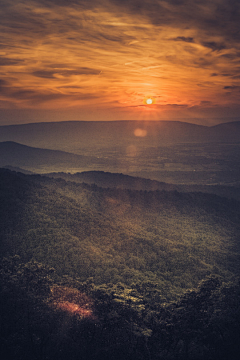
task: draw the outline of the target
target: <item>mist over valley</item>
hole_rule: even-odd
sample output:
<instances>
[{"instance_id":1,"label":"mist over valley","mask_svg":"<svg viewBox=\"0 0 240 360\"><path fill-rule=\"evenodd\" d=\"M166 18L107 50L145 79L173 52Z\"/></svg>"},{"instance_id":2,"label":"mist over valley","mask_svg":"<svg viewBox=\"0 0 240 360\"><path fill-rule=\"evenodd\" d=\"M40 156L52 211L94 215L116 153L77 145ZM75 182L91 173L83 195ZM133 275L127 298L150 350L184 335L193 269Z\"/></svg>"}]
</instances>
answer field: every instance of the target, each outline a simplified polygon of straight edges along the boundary
<instances>
[{"instance_id":1,"label":"mist over valley","mask_svg":"<svg viewBox=\"0 0 240 360\"><path fill-rule=\"evenodd\" d=\"M239 122L228 123L210 127L195 125L190 123L155 121L117 121L115 122L77 122L45 123L5 126L0 127L1 154L0 161L0 166L17 166L26 170L38 173L59 172L68 172L73 173L87 171L100 171L125 174L174 184L217 185L227 185L238 186L240 177L240 129Z\"/></svg>"}]
</instances>

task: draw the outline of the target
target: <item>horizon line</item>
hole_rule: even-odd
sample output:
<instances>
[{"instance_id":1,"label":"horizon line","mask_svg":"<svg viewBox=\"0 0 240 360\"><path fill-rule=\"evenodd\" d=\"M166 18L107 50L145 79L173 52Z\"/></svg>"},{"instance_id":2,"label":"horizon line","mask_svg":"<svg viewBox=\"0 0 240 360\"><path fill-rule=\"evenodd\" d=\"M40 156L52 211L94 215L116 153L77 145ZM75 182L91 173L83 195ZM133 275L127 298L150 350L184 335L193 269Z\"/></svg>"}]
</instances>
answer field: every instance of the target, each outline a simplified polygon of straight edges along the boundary
<instances>
[{"instance_id":1,"label":"horizon line","mask_svg":"<svg viewBox=\"0 0 240 360\"><path fill-rule=\"evenodd\" d=\"M204 127L213 127L222 124L228 124L233 123L240 122L240 118L238 117L232 117L228 119L233 121L228 121L227 122L225 118L215 118L211 120L222 120L224 121L218 123L218 124L213 125L209 125L197 124L190 121L193 120L200 120L200 118L183 119L161 120L163 119L156 120L150 119L152 120L143 120L139 119L131 120L99 120L73 120L51 121L47 121L31 122L15 124L6 124L0 125L0 129L2 127L18 126L33 125L45 124L64 123L75 123L79 122L86 123L100 123L102 122L107 123L128 122L151 123L156 122L154 123L161 122L172 122L183 123ZM189 121L186 120L191 120Z\"/></svg>"}]
</instances>

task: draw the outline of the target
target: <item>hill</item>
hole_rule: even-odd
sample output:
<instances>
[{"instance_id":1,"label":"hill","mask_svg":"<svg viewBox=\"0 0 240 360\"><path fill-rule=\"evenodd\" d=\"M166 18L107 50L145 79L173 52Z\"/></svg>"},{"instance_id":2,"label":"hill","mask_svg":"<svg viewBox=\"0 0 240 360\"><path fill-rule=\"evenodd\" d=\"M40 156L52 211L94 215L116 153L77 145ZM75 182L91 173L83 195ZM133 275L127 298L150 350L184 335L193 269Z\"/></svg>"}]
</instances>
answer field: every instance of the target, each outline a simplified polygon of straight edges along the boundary
<instances>
[{"instance_id":1,"label":"hill","mask_svg":"<svg viewBox=\"0 0 240 360\"><path fill-rule=\"evenodd\" d=\"M68 153L64 151L35 148L9 141L0 143L0 166L4 167L9 166L20 168L24 170L39 173L59 172L72 173L88 171L99 171L105 172L105 180L107 172L127 174L133 177L157 180L157 182L174 184L174 190L179 185L222 185L239 187L240 171L240 143L187 143L145 147L140 144L137 146L131 145L100 148L94 147L94 143L89 143L88 148L74 151L82 153L82 155ZM202 191L201 188L193 188L192 191ZM100 172L98 174L98 182L101 177ZM114 182L113 177L110 182Z\"/></svg>"},{"instance_id":2,"label":"hill","mask_svg":"<svg viewBox=\"0 0 240 360\"><path fill-rule=\"evenodd\" d=\"M0 166L3 167L7 165L10 166L23 168L38 172L47 172L45 171L56 169L56 171L70 169L74 168L79 169L87 169L91 164L96 166L102 162L100 160L93 157L78 155L56 150L43 149L31 147L10 141L0 143Z\"/></svg>"},{"instance_id":3,"label":"hill","mask_svg":"<svg viewBox=\"0 0 240 360\"><path fill-rule=\"evenodd\" d=\"M236 122L222 123L211 127L211 131L212 135L213 136L220 141L228 141L231 139L235 139L233 140L239 142L240 128L240 121L234 121Z\"/></svg>"},{"instance_id":4,"label":"hill","mask_svg":"<svg viewBox=\"0 0 240 360\"><path fill-rule=\"evenodd\" d=\"M34 172L26 170L16 166L6 165L4 166L0 166L3 168L16 172L18 172L28 175L34 174Z\"/></svg>"},{"instance_id":5,"label":"hill","mask_svg":"<svg viewBox=\"0 0 240 360\"><path fill-rule=\"evenodd\" d=\"M240 187L233 186L215 185L185 185L171 184L154 180L131 176L120 173L113 173L101 171L84 171L84 172L72 174L63 172L57 173L47 173L44 175L56 179L58 178L79 183L83 182L89 184L94 184L100 187L109 188L129 189L134 190L141 190L152 191L159 190L185 192L197 192L210 193L218 195L224 197L240 200Z\"/></svg>"},{"instance_id":6,"label":"hill","mask_svg":"<svg viewBox=\"0 0 240 360\"><path fill-rule=\"evenodd\" d=\"M159 146L160 144L173 143L217 142L221 141L228 142L239 142L240 136L240 129L239 122L229 123L211 127L202 126L178 121L137 121L110 121L106 122L102 121L98 122L90 121L75 121L44 123L38 123L4 126L0 126L0 141L12 141L31 146L43 148L75 152L83 149L100 148L135 145L133 146Z\"/></svg>"},{"instance_id":7,"label":"hill","mask_svg":"<svg viewBox=\"0 0 240 360\"><path fill-rule=\"evenodd\" d=\"M106 189L91 185L69 182L62 179L51 179L47 177L15 173L5 169L0 169L0 222L1 240L0 249L1 256L19 254L25 262L34 259L55 268L58 276L66 274L85 282L91 276L95 284L116 283L121 282L125 284L153 282L161 292L163 301L174 299L188 289L196 286L201 279L210 274L220 275L223 279L228 280L239 274L239 235L240 205L238 201L222 198L213 194L193 193L180 193L176 191L142 191L118 189Z\"/></svg>"}]
</instances>

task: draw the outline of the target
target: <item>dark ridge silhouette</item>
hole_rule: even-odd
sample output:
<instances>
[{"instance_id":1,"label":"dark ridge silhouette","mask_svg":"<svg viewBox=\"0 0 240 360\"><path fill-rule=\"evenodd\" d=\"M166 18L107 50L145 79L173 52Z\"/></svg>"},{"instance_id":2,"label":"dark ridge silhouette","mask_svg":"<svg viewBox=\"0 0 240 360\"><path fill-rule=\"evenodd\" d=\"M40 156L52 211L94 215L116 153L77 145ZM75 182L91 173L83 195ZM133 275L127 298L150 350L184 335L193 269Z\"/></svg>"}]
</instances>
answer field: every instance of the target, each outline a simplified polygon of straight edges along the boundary
<instances>
[{"instance_id":1,"label":"dark ridge silhouette","mask_svg":"<svg viewBox=\"0 0 240 360\"><path fill-rule=\"evenodd\" d=\"M56 166L65 168L69 166L70 167L85 167L91 162L99 162L99 160L92 157L77 155L61 151L45 149L35 148L13 142L14 141L8 141L0 143L0 166L4 167L8 164L14 167L25 167L37 168L47 166L55 167Z\"/></svg>"},{"instance_id":2,"label":"dark ridge silhouette","mask_svg":"<svg viewBox=\"0 0 240 360\"><path fill-rule=\"evenodd\" d=\"M137 121L73 121L42 123L34 123L18 125L0 126L0 141L15 141L30 146L62 150L66 150L75 148L98 147L137 145L148 146L157 146L161 144L172 143L193 142L216 142L220 141L233 142L238 142L240 138L240 122L233 122L210 127L177 121ZM145 136L135 136L136 129L144 130Z\"/></svg>"},{"instance_id":3,"label":"dark ridge silhouette","mask_svg":"<svg viewBox=\"0 0 240 360\"><path fill-rule=\"evenodd\" d=\"M229 142L233 141L240 142L240 121L235 121L237 122L232 122L219 124L212 127L211 128L211 136L218 141L222 142L231 141Z\"/></svg>"},{"instance_id":4,"label":"dark ridge silhouette","mask_svg":"<svg viewBox=\"0 0 240 360\"><path fill-rule=\"evenodd\" d=\"M85 172L77 173L73 174L61 172L55 173L48 173L43 175L56 179L59 178L69 181L80 183L94 184L100 187L107 188L116 188L123 189L140 190L153 191L157 190L185 192L197 192L210 193L215 194L219 196L240 200L240 187L229 186L219 185L184 185L172 184L144 178L131 176L120 173L115 173L100 171L87 171Z\"/></svg>"},{"instance_id":5,"label":"dark ridge silhouette","mask_svg":"<svg viewBox=\"0 0 240 360\"><path fill-rule=\"evenodd\" d=\"M34 172L20 168L20 167L8 165L4 165L6 166L2 166L2 168L7 169L11 171L12 171L25 174L28 175L36 174Z\"/></svg>"}]
</instances>

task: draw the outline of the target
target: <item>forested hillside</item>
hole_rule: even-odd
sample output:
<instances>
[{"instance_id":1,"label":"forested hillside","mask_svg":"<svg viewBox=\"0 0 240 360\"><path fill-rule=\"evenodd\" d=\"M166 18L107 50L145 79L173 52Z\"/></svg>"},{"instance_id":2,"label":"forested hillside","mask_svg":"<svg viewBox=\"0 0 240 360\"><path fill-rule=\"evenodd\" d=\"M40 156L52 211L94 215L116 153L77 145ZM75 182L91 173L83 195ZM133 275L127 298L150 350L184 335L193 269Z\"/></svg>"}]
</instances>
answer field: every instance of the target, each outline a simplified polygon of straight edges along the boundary
<instances>
[{"instance_id":1,"label":"forested hillside","mask_svg":"<svg viewBox=\"0 0 240 360\"><path fill-rule=\"evenodd\" d=\"M35 175L26 175L1 168L0 173L0 227L1 231L0 290L0 357L5 360L21 359L28 360L100 360L104 359L113 360L237 360L239 355L240 314L239 261L240 202L211 194L195 193L180 193L176 191L146 191L110 188L105 188Z\"/></svg>"},{"instance_id":2,"label":"forested hillside","mask_svg":"<svg viewBox=\"0 0 240 360\"><path fill-rule=\"evenodd\" d=\"M0 351L1 359L8 360L22 359L27 360L39 359L64 360L100 360L104 359L115 360L177 360L239 360L240 312L240 290L239 283L222 283L219 277L211 276L202 281L196 290L188 292L175 303L161 305L158 300L158 292L151 282L128 287L120 283L97 286L90 281L83 283L76 279L62 277L57 283L53 281L53 270L35 261L23 264L20 258L16 256L0 261L0 319L1 323L0 340Z\"/></svg>"},{"instance_id":3,"label":"forested hillside","mask_svg":"<svg viewBox=\"0 0 240 360\"><path fill-rule=\"evenodd\" d=\"M159 190L172 191L176 190L179 192L198 192L209 193L218 195L232 199L240 200L240 186L212 185L184 185L174 184L138 177L130 176L125 174L119 173L113 173L101 171L85 171L83 172L78 172L73 174L61 172L45 174L46 176L54 178L61 178L67 181L70 181L78 183L96 184L97 186L105 188L115 188L137 190L141 190L152 191ZM11 169L9 166L9 169L17 171L24 172L24 170L18 169Z\"/></svg>"},{"instance_id":4,"label":"forested hillside","mask_svg":"<svg viewBox=\"0 0 240 360\"><path fill-rule=\"evenodd\" d=\"M164 191L140 191L117 189L103 189L95 185L79 184L59 179L51 179L46 177L25 175L1 169L1 254L5 256L17 254L26 261L35 259L55 268L58 276L65 274L78 277L83 281L92 276L96 284L123 282L127 285L151 281L161 290L162 302L173 299L188 289L196 286L201 279L210 274L217 274L228 280L239 273L239 241L240 205L237 201L219 197L213 194L168 192Z\"/></svg>"}]
</instances>

